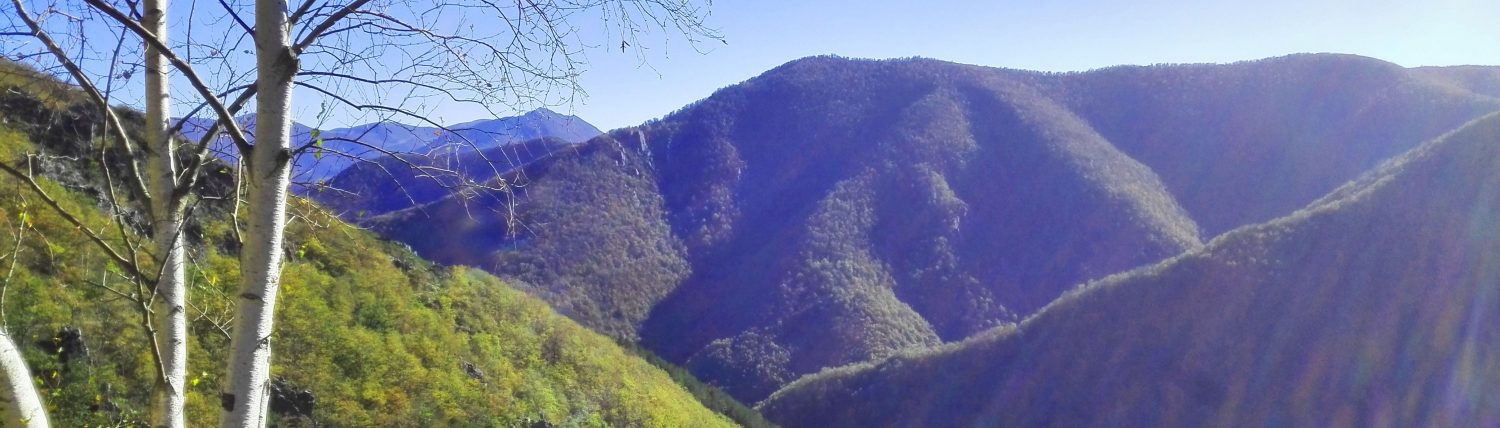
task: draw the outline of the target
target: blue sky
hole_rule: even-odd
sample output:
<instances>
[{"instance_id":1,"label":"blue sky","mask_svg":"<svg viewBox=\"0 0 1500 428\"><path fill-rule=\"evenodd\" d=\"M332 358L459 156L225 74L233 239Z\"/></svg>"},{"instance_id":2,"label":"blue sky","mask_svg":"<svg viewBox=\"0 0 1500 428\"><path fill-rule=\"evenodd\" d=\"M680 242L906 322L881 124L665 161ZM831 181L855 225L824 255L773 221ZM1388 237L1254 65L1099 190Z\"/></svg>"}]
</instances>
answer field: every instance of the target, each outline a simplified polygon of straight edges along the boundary
<instances>
[{"instance_id":1,"label":"blue sky","mask_svg":"<svg viewBox=\"0 0 1500 428\"><path fill-rule=\"evenodd\" d=\"M605 130L638 124L665 114L788 61L811 55L832 54L862 58L923 57L990 66L1053 71L1076 71L1123 64L1230 62L1305 52L1336 52L1370 56L1406 66L1473 64L1500 65L1500 0L1263 0L1259 1L1071 0L940 0L918 1L872 0L715 0L707 24L718 29L727 43L709 42L696 46L659 28L643 36L640 50L620 51L618 35L599 19L580 16L574 22L588 66L580 81L588 96L570 104L550 106L557 111L576 114ZM376 119L339 112L320 122L321 105L312 92L300 90L293 115L303 123L335 128ZM434 103L423 103L424 110L440 123L455 124L494 116L472 105ZM186 39L184 20L195 2L174 1L174 39ZM237 34L226 20L200 22L195 37L207 34ZM139 105L139 79L120 85L119 103ZM93 32L86 39L97 48L113 46L114 35ZM186 112L193 94L185 86L175 89L183 103L175 112ZM483 22L484 16L464 16L469 22ZM65 20L53 19L54 25L67 25ZM1 49L14 40L0 40ZM501 110L500 115L520 113Z\"/></svg>"},{"instance_id":2,"label":"blue sky","mask_svg":"<svg viewBox=\"0 0 1500 428\"><path fill-rule=\"evenodd\" d=\"M819 53L872 58L919 56L988 66L1057 71L1085 70L1113 65L1197 62L1230 62L1302 52L1337 52L1371 56L1406 66L1471 64L1500 65L1500 2L1472 0L1134 1L1067 0L1063 1L853 1L721 0L714 2L709 23L720 30L728 44L705 44L701 55L679 38L647 45L645 68L632 52L621 53L617 44L587 50L590 68L581 80L589 98L556 110L572 112L604 129L633 125L664 114L790 60ZM477 112L440 108L438 113L452 123L475 117Z\"/></svg>"}]
</instances>

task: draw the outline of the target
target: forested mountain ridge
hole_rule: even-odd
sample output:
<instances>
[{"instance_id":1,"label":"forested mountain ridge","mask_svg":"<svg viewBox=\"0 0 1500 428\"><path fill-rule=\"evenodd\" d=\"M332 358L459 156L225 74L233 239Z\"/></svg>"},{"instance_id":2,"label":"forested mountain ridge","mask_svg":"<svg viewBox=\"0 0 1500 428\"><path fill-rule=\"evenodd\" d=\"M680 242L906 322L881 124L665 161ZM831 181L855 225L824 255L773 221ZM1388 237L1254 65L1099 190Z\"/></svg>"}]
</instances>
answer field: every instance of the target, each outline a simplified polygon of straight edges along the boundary
<instances>
[{"instance_id":1,"label":"forested mountain ridge","mask_svg":"<svg viewBox=\"0 0 1500 428\"><path fill-rule=\"evenodd\" d=\"M441 267L418 257L408 249L341 222L307 200L296 200L289 209L298 220L289 227L273 369L271 426L734 426L732 421L707 409L663 370L551 310L544 302L513 289L491 275L473 269ZM127 289L120 273L94 245L12 176L0 176L0 234L4 324L25 355L53 423L62 426L144 426L154 377L146 337L133 304L109 291ZM98 134L100 113L71 87L11 62L0 61L0 162L25 166L42 177L39 185L92 230L100 231L115 248L124 248L106 214L105 163L117 174L128 173ZM192 426L213 425L220 412L219 390L228 342L226 326L238 273L236 229L229 222L225 195L233 190L227 167L208 168L198 190L204 194L186 231L192 261L190 307L193 312L187 416ZM120 233L139 241L138 224L127 224ZM130 125L140 114L120 109ZM736 416L754 422L753 412Z\"/></svg>"},{"instance_id":2,"label":"forested mountain ridge","mask_svg":"<svg viewBox=\"0 0 1500 428\"><path fill-rule=\"evenodd\" d=\"M1158 173L1171 192L1210 237L1243 225L1264 222L1290 213L1389 158L1500 107L1489 93L1473 91L1474 87L1452 87L1433 80L1433 73L1450 75L1459 70L1406 69L1380 60L1350 55L1304 54L1224 65L1185 65L1150 67L1117 67L1059 76L1049 90L1121 150Z\"/></svg>"},{"instance_id":3,"label":"forested mountain ridge","mask_svg":"<svg viewBox=\"0 0 1500 428\"><path fill-rule=\"evenodd\" d=\"M1500 318L1496 297L1500 262L1500 116L1490 115L1395 159L1287 217L1231 231L1200 249L1155 265L1090 283L1014 327L997 329L961 343L873 363L831 370L791 384L761 405L771 419L793 426L982 426L1087 425L1489 426L1500 422L1500 412L1490 405L1500 393L1493 386L1500 377L1500 359L1492 350L1500 338L1492 327Z\"/></svg>"},{"instance_id":4,"label":"forested mountain ridge","mask_svg":"<svg viewBox=\"0 0 1500 428\"><path fill-rule=\"evenodd\" d=\"M1492 66L1469 66L1419 67L1411 70L1418 76L1432 82L1451 86L1457 89L1492 97L1500 97L1500 69Z\"/></svg>"},{"instance_id":5,"label":"forested mountain ridge","mask_svg":"<svg viewBox=\"0 0 1500 428\"><path fill-rule=\"evenodd\" d=\"M672 226L696 258L693 276L657 308L642 329L643 341L669 358L679 358L709 379L742 379L736 391L753 400L779 383L825 366L877 357L903 348L959 339L984 328L1009 322L1050 300L1071 283L1165 257L1198 245L1198 230L1149 169L1121 154L1069 112L1027 87L978 67L942 66L921 62L862 63L830 58L813 58L787 64L662 121L660 138L649 128L642 132L656 161ZM729 145L741 166L736 175L717 175L729 169L683 153L712 149L710 144Z\"/></svg>"},{"instance_id":6,"label":"forested mountain ridge","mask_svg":"<svg viewBox=\"0 0 1500 428\"><path fill-rule=\"evenodd\" d=\"M529 285L531 290L590 327L640 343L751 402L805 373L969 337L976 332L1018 321L1081 282L1159 261L1230 229L1291 213L1377 164L1500 107L1497 99L1380 60L1316 53L1221 65L1118 67L1078 73L1036 73L917 59L871 61L818 56L794 61L642 126L624 129L535 160L511 173L529 186L514 197L481 204L455 197L367 221L368 225L441 262L474 265Z\"/></svg>"}]
</instances>

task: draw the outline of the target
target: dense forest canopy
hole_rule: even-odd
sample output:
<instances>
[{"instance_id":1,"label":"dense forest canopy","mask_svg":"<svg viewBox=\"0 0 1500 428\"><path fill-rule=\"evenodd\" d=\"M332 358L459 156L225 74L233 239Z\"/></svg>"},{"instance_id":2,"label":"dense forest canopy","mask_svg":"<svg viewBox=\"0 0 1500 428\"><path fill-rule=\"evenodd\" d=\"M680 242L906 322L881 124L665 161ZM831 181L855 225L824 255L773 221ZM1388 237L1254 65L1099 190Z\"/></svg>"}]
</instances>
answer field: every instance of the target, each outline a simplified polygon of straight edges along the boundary
<instances>
[{"instance_id":1,"label":"dense forest canopy","mask_svg":"<svg viewBox=\"0 0 1500 428\"><path fill-rule=\"evenodd\" d=\"M646 346L746 401L758 401L802 375L953 341L1018 322L1082 283L1191 251L1224 232L1289 214L1385 161L1498 108L1500 101L1486 94L1475 73L1403 68L1380 60L1350 55L1306 54L1235 63L1116 67L1079 73L1045 73L958 64L928 59L866 60L818 56L792 61L642 126L617 130L583 144L556 147L508 172L530 184L513 198L484 202L441 196L415 206L384 197L343 205L346 213L399 210L357 220L439 262L476 266L517 281L585 325Z\"/></svg>"}]
</instances>

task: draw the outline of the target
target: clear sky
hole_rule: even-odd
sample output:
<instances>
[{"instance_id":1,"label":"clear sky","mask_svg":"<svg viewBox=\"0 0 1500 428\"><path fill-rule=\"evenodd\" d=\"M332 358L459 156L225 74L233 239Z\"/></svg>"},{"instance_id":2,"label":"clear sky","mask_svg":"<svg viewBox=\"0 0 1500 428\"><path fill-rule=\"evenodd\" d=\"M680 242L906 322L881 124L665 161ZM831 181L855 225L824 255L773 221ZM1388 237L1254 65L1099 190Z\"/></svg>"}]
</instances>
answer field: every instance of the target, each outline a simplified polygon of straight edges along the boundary
<instances>
[{"instance_id":1,"label":"clear sky","mask_svg":"<svg viewBox=\"0 0 1500 428\"><path fill-rule=\"evenodd\" d=\"M720 30L728 44L705 44L701 55L679 38L646 46L647 68L633 54L608 45L586 50L590 66L581 83L590 96L573 106L559 106L555 110L574 113L603 129L634 125L659 116L788 61L805 56L824 54L869 58L919 56L987 66L1056 71L1085 70L1113 65L1196 62L1229 62L1304 52L1341 52L1374 57L1406 66L1471 64L1500 65L1500 0L1272 0L1250 1L1077 0L921 1L865 0L717 0L708 23ZM481 112L439 108L438 113L450 124L479 117Z\"/></svg>"},{"instance_id":2,"label":"clear sky","mask_svg":"<svg viewBox=\"0 0 1500 428\"><path fill-rule=\"evenodd\" d=\"M639 50L620 51L618 37L603 20L580 15L574 23L588 64L580 82L588 96L569 105L551 106L556 111L575 114L605 130L634 125L658 117L784 63L805 56L828 54L863 58L924 57L989 66L1052 71L1078 71L1114 65L1199 62L1231 62L1306 52L1332 52L1364 55L1408 66L1473 64L1500 65L1500 0L926 0L681 0L698 3L712 1L708 24L718 29L727 44L709 41L693 47L681 36L672 37L660 28L643 37ZM455 124L494 116L474 105L432 103L422 110L440 123ZM195 27L174 21L174 40L202 37L206 34L238 34L228 19L197 23L195 35L185 30ZM300 123L317 124L322 106L313 92L301 90L294 116ZM139 106L139 79L120 83L117 101ZM355 125L375 118L335 114L322 124L329 127ZM116 36L95 31L84 38L96 48L111 48ZM189 110L194 94L178 78L181 106L174 107L176 114ZM172 16L182 21L200 1L175 1ZM0 39L0 51L21 40ZM54 18L59 31L71 23ZM471 22L483 22L484 16L464 16ZM239 71L249 70L250 62L243 60Z\"/></svg>"}]
</instances>

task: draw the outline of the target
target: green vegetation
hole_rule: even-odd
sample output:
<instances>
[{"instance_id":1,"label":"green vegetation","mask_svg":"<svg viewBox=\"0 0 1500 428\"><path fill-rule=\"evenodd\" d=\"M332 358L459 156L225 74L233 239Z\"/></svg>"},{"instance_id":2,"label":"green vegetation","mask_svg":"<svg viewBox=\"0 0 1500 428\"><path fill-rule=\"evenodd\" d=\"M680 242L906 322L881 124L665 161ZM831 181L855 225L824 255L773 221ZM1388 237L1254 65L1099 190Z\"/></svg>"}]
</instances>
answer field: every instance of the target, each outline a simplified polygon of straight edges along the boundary
<instances>
[{"instance_id":1,"label":"green vegetation","mask_svg":"<svg viewBox=\"0 0 1500 428\"><path fill-rule=\"evenodd\" d=\"M289 249L278 315L273 378L293 392L308 391L316 400L310 415L280 414L273 424L329 426L732 426L732 421L703 407L664 371L556 313L543 303L478 270L437 267L400 246L348 225L303 199L294 202L286 244ZM5 324L19 340L57 426L142 425L152 377L147 342L136 312L113 293L134 291L92 245L11 177L0 178L0 247L5 249L0 269L15 265L1 295ZM210 426L219 413L217 396L227 341L225 329L238 269L233 227L206 202L190 232L192 266L189 419L192 426ZM85 168L98 164L86 158L54 161L41 185L94 229L105 230L115 246L123 248L122 238L141 239L133 229L121 236L99 209L99 184ZM68 109L38 112L0 111L0 161L15 162L26 153L56 153L46 129L28 124L35 117L50 117L62 121L87 119L67 112L88 110L63 98L37 102ZM77 329L88 351L69 348L66 329ZM27 85L5 87L9 102L30 93Z\"/></svg>"},{"instance_id":2,"label":"green vegetation","mask_svg":"<svg viewBox=\"0 0 1500 428\"><path fill-rule=\"evenodd\" d=\"M777 426L752 409L719 388L703 383L685 369L670 363L637 344L626 341L617 341L621 347L666 372L675 381L682 385L706 407L726 416L736 423L747 428L760 428Z\"/></svg>"}]
</instances>

